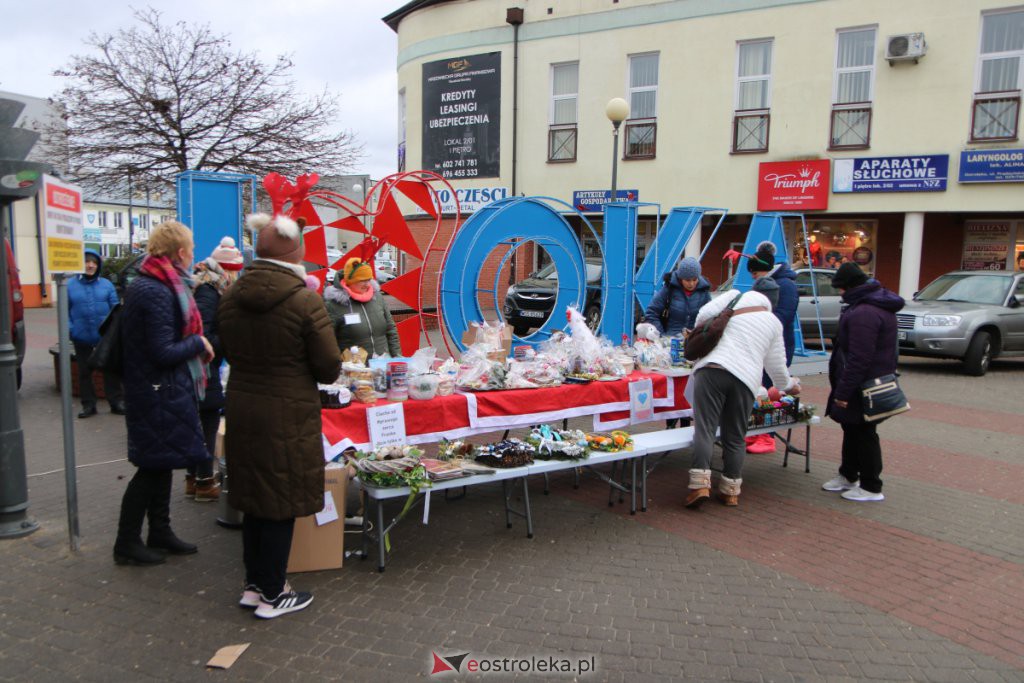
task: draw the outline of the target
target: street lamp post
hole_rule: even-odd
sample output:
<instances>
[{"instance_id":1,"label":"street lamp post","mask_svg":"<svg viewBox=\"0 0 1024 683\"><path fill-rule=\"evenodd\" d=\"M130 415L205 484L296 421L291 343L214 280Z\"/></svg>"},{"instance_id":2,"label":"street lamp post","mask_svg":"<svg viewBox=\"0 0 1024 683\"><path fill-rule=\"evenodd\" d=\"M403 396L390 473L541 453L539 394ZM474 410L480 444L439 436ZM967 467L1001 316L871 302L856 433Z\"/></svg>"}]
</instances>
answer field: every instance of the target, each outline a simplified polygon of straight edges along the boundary
<instances>
[{"instance_id":1,"label":"street lamp post","mask_svg":"<svg viewBox=\"0 0 1024 683\"><path fill-rule=\"evenodd\" d=\"M629 114L629 105L623 98L613 98L606 105L606 115L613 125L613 152L610 201L615 203L617 191L617 176L618 144L619 130L622 122L628 118Z\"/></svg>"}]
</instances>

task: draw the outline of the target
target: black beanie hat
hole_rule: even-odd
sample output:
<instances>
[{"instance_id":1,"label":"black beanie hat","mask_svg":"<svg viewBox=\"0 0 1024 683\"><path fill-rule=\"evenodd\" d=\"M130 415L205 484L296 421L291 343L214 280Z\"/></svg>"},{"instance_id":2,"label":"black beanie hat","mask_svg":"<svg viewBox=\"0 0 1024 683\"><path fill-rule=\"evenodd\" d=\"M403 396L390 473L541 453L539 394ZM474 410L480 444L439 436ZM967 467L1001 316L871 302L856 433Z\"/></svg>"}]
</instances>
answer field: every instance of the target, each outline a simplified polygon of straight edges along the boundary
<instances>
[{"instance_id":1,"label":"black beanie hat","mask_svg":"<svg viewBox=\"0 0 1024 683\"><path fill-rule=\"evenodd\" d=\"M773 252L767 249L762 247L752 257L747 259L747 268L748 272L762 272L769 271L773 268L775 263Z\"/></svg>"},{"instance_id":2,"label":"black beanie hat","mask_svg":"<svg viewBox=\"0 0 1024 683\"><path fill-rule=\"evenodd\" d=\"M840 266L833 277L831 283L833 287L847 290L865 284L868 279L867 274L856 264L848 261Z\"/></svg>"}]
</instances>

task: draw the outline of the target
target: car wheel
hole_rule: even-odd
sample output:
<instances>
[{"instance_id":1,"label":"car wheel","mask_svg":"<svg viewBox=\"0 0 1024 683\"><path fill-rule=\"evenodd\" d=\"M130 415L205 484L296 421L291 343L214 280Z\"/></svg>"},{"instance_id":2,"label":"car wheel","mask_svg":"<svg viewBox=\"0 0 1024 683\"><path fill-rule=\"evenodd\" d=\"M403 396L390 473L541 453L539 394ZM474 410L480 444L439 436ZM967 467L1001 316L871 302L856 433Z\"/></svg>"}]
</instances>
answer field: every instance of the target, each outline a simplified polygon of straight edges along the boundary
<instances>
[{"instance_id":1,"label":"car wheel","mask_svg":"<svg viewBox=\"0 0 1024 683\"><path fill-rule=\"evenodd\" d=\"M584 316L587 325L592 331L596 331L600 322L600 308L596 305L592 305L586 309Z\"/></svg>"},{"instance_id":2,"label":"car wheel","mask_svg":"<svg viewBox=\"0 0 1024 683\"><path fill-rule=\"evenodd\" d=\"M983 376L989 367L994 352L991 334L985 331L979 331L973 336L963 360L965 374L973 376Z\"/></svg>"},{"instance_id":3,"label":"car wheel","mask_svg":"<svg viewBox=\"0 0 1024 683\"><path fill-rule=\"evenodd\" d=\"M513 326L513 331L516 336L522 337L526 336L529 332L530 328L522 326Z\"/></svg>"}]
</instances>

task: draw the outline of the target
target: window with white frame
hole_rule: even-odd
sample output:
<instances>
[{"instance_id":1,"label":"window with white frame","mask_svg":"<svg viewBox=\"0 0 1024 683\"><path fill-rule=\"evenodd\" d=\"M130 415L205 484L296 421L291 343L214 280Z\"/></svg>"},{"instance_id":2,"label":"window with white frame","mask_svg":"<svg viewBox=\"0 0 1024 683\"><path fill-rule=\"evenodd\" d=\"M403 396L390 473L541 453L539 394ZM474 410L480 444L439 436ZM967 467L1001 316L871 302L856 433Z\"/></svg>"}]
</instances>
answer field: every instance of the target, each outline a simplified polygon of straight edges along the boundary
<instances>
[{"instance_id":1,"label":"window with white frame","mask_svg":"<svg viewBox=\"0 0 1024 683\"><path fill-rule=\"evenodd\" d=\"M977 68L976 87L972 112L971 141L1017 140L1022 87L1024 87L1024 9L983 13L979 57Z\"/></svg>"},{"instance_id":2,"label":"window with white frame","mask_svg":"<svg viewBox=\"0 0 1024 683\"><path fill-rule=\"evenodd\" d=\"M108 212L106 211L97 211L97 225L100 227L107 227Z\"/></svg>"},{"instance_id":3,"label":"window with white frame","mask_svg":"<svg viewBox=\"0 0 1024 683\"><path fill-rule=\"evenodd\" d=\"M659 53L648 53L629 56L629 92L630 118L626 121L625 130L624 158L654 158L656 153L656 130Z\"/></svg>"},{"instance_id":4,"label":"window with white frame","mask_svg":"<svg viewBox=\"0 0 1024 683\"><path fill-rule=\"evenodd\" d=\"M576 160L577 142L579 63L568 63L566 64L554 64L551 68L551 90L550 123L548 139L548 160L554 162L568 162Z\"/></svg>"},{"instance_id":5,"label":"window with white frame","mask_svg":"<svg viewBox=\"0 0 1024 683\"><path fill-rule=\"evenodd\" d=\"M123 228L123 214L120 212L113 212L113 222L115 228Z\"/></svg>"},{"instance_id":6,"label":"window with white frame","mask_svg":"<svg viewBox=\"0 0 1024 683\"><path fill-rule=\"evenodd\" d=\"M765 152L768 150L770 109L772 53L773 41L769 39L737 43L737 70L733 130L732 151L736 153Z\"/></svg>"},{"instance_id":7,"label":"window with white frame","mask_svg":"<svg viewBox=\"0 0 1024 683\"><path fill-rule=\"evenodd\" d=\"M834 88L830 132L830 149L855 148L867 148L870 144L870 137L875 61L876 28L837 30Z\"/></svg>"},{"instance_id":8,"label":"window with white frame","mask_svg":"<svg viewBox=\"0 0 1024 683\"><path fill-rule=\"evenodd\" d=\"M398 172L404 172L406 167L406 92L404 88L398 92L398 134L397 169Z\"/></svg>"}]
</instances>

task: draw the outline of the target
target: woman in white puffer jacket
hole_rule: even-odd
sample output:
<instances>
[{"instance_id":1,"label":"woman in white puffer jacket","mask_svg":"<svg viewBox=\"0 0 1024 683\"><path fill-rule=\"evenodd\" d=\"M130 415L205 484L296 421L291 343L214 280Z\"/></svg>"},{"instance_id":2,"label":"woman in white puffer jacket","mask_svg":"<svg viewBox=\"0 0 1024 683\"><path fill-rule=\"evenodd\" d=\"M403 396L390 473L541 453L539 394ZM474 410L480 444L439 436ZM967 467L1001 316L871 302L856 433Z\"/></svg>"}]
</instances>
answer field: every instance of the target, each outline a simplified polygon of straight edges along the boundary
<instances>
[{"instance_id":1,"label":"woman in white puffer jacket","mask_svg":"<svg viewBox=\"0 0 1024 683\"><path fill-rule=\"evenodd\" d=\"M694 328L699 328L722 311L738 296L733 314L719 342L711 352L696 363L690 381L694 383L692 400L695 424L694 449L689 476L689 492L685 505L696 509L711 496L711 479L710 463L716 434L719 430L723 447L724 467L719 489L719 498L727 506L737 506L746 446L744 439L755 396L761 384L762 371L766 370L775 385L792 394L799 393L799 382L787 372L782 325L773 314L771 296L778 294L778 285L768 277L756 281L753 290L744 293L734 290L716 298L701 308Z\"/></svg>"}]
</instances>

